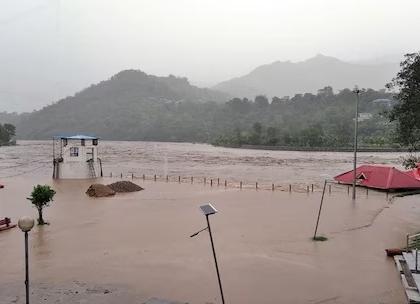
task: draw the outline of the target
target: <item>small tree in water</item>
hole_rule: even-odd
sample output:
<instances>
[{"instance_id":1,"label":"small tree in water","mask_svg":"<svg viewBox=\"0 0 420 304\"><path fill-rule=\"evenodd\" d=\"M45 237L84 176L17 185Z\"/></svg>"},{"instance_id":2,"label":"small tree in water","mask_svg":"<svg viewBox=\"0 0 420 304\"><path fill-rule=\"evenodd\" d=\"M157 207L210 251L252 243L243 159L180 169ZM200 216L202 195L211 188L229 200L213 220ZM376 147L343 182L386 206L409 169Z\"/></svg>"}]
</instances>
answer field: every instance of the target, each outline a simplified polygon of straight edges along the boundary
<instances>
[{"instance_id":1,"label":"small tree in water","mask_svg":"<svg viewBox=\"0 0 420 304\"><path fill-rule=\"evenodd\" d=\"M44 223L43 214L43 208L50 205L49 204L52 200L53 202L53 198L56 192L47 185L38 185L34 187L30 197L26 199L31 201L33 205L37 208L39 216L38 221L38 225L43 225L47 223L45 221Z\"/></svg>"}]
</instances>

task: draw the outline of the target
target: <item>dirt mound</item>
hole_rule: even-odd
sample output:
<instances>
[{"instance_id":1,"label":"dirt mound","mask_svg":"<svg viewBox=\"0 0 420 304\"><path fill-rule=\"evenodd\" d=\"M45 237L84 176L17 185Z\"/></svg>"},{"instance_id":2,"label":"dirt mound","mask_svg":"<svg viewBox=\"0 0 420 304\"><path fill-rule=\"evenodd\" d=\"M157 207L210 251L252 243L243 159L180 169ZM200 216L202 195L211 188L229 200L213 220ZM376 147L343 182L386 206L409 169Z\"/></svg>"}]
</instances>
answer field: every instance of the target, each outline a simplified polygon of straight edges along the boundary
<instances>
[{"instance_id":1,"label":"dirt mound","mask_svg":"<svg viewBox=\"0 0 420 304\"><path fill-rule=\"evenodd\" d=\"M107 185L110 188L114 191L117 192L132 192L144 190L143 188L136 184L129 181L120 181Z\"/></svg>"},{"instance_id":2,"label":"dirt mound","mask_svg":"<svg viewBox=\"0 0 420 304\"><path fill-rule=\"evenodd\" d=\"M111 196L115 195L116 192L114 190L107 186L102 184L92 184L85 193L91 197L104 197Z\"/></svg>"}]
</instances>

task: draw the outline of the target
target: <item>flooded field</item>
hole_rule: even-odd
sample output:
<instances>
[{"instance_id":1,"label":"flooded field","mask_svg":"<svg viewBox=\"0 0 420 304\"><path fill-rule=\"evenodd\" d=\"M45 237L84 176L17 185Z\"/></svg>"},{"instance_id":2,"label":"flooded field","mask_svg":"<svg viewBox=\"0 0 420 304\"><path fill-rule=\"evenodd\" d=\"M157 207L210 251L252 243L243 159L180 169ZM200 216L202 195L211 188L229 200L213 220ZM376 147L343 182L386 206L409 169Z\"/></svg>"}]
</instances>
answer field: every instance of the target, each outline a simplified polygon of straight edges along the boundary
<instances>
[{"instance_id":1,"label":"flooded field","mask_svg":"<svg viewBox=\"0 0 420 304\"><path fill-rule=\"evenodd\" d=\"M114 197L98 199L88 197L85 193L92 180L51 180L51 142L29 141L16 146L0 149L0 182L7 186L0 191L0 217L8 216L15 220L23 215L36 215L27 198L34 184L49 183L57 192L54 202L45 210L45 218L51 224L43 227L36 226L30 233L30 263L33 303L77 303L109 304L114 303L143 303L152 296L196 304L221 303L208 235L206 231L193 239L188 236L205 226L205 219L197 207L204 202L212 202L219 211L211 220L227 303L250 304L306 303L310 304L333 303L391 304L406 303L403 287L392 259L386 257L384 248L404 246L405 234L420 231L418 196L391 199L384 193L359 189L357 201L353 201L342 187L336 186L326 195L318 234L328 237L326 242L312 242L312 237L321 195L319 190L309 193L216 187L202 185L135 179L145 190L141 192L118 194ZM351 153L295 152L243 150L220 148L196 144L125 142L102 142L100 150L106 171L142 174L212 176L228 177L234 180L250 180L304 183L311 181L318 183L326 177L351 169ZM0 304L24 303L23 235L17 228L0 233ZM400 155L392 153L361 154L361 162L397 164ZM116 179L107 177L97 182L108 183Z\"/></svg>"},{"instance_id":2,"label":"flooded field","mask_svg":"<svg viewBox=\"0 0 420 304\"><path fill-rule=\"evenodd\" d=\"M122 142L102 141L99 146L99 156L103 160L104 174L130 175L133 173L139 176L143 174L150 175L156 174L160 176L173 175L219 178L237 181L241 180L250 182L301 183L316 183L345 171L352 170L353 154L345 152L304 152L253 150L216 147L204 144L147 142ZM52 176L52 141L19 141L16 147L1 147L0 152L0 177L24 175ZM388 164L398 166L403 153L359 153L359 164L366 163Z\"/></svg>"}]
</instances>

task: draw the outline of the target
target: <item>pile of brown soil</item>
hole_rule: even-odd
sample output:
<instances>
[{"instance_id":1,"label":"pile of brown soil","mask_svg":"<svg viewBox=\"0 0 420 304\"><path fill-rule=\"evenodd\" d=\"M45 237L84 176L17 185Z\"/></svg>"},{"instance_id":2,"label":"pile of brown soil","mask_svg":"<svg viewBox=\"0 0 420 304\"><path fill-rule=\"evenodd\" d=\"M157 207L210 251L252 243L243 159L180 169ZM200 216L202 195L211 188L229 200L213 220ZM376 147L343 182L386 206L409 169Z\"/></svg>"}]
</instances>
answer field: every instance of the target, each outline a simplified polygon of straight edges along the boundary
<instances>
[{"instance_id":1,"label":"pile of brown soil","mask_svg":"<svg viewBox=\"0 0 420 304\"><path fill-rule=\"evenodd\" d=\"M116 192L114 190L107 186L102 184L92 184L85 193L91 197L104 197L111 196L115 195Z\"/></svg>"},{"instance_id":2,"label":"pile of brown soil","mask_svg":"<svg viewBox=\"0 0 420 304\"><path fill-rule=\"evenodd\" d=\"M119 181L108 185L107 186L116 192L132 192L144 190L143 188L136 184L132 182L128 181Z\"/></svg>"}]
</instances>

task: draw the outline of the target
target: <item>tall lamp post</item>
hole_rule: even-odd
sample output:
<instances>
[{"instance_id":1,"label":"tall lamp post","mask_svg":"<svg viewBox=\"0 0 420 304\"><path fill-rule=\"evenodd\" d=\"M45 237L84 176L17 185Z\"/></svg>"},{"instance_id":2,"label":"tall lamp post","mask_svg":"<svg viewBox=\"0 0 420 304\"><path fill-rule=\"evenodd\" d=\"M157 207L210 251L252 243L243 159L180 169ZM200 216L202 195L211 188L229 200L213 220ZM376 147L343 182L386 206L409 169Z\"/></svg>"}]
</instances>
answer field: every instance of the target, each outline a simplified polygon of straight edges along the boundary
<instances>
[{"instance_id":1,"label":"tall lamp post","mask_svg":"<svg viewBox=\"0 0 420 304\"><path fill-rule=\"evenodd\" d=\"M25 277L26 297L26 304L29 304L29 275L28 254L28 232L33 228L34 224L34 220L31 218L27 216L22 216L18 221L18 225L20 229L24 232L25 238Z\"/></svg>"},{"instance_id":2,"label":"tall lamp post","mask_svg":"<svg viewBox=\"0 0 420 304\"><path fill-rule=\"evenodd\" d=\"M215 214L217 213L217 209L215 209L210 203L205 205L200 206L200 208L203 213L206 216L207 226L189 237L193 237L197 235L201 232L205 230L208 230L210 238L212 249L218 280L219 287L222 301L222 304L225 304L223 290L217 260L211 229L209 219L209 215Z\"/></svg>"},{"instance_id":3,"label":"tall lamp post","mask_svg":"<svg viewBox=\"0 0 420 304\"><path fill-rule=\"evenodd\" d=\"M355 200L356 198L356 181L357 177L356 173L357 159L357 155L358 135L358 126L359 106L359 97L360 91L357 85L353 91L356 95L355 117L354 134L354 150L353 171L353 180L352 199Z\"/></svg>"}]
</instances>

